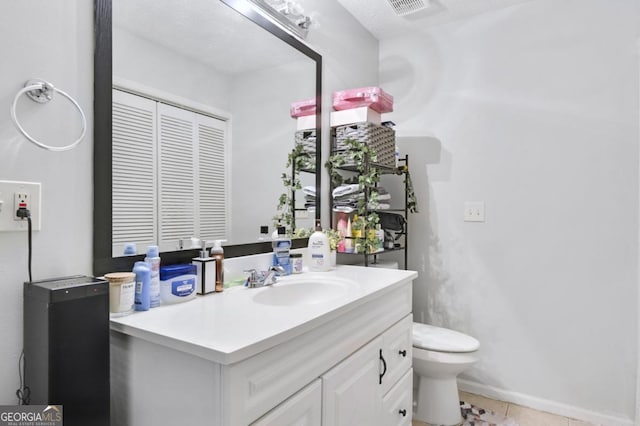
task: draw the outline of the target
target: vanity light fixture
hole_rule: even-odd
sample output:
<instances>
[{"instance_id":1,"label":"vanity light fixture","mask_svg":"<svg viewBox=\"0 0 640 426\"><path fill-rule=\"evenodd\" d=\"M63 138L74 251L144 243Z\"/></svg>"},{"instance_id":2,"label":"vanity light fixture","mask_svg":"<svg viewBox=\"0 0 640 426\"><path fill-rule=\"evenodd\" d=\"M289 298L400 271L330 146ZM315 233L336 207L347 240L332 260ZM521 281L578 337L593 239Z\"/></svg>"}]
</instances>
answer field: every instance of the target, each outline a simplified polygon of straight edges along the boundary
<instances>
[{"instance_id":1,"label":"vanity light fixture","mask_svg":"<svg viewBox=\"0 0 640 426\"><path fill-rule=\"evenodd\" d=\"M267 18L272 20L294 35L302 39L305 39L312 21L309 16L304 15L304 10L297 1L291 0L248 0L248 2L257 7L259 13L263 14Z\"/></svg>"}]
</instances>

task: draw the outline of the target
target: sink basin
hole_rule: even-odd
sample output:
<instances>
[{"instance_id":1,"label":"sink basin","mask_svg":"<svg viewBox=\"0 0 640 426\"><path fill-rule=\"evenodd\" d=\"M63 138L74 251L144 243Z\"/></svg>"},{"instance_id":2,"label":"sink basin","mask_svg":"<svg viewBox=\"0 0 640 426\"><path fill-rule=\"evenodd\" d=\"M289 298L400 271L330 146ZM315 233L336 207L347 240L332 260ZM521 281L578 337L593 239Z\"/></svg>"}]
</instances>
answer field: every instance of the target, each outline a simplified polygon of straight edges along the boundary
<instances>
[{"instance_id":1,"label":"sink basin","mask_svg":"<svg viewBox=\"0 0 640 426\"><path fill-rule=\"evenodd\" d=\"M253 297L253 301L260 304L279 306L309 305L322 303L344 297L349 293L349 285L354 284L348 280L342 279L314 278L302 278L290 280L286 277L270 286L260 289Z\"/></svg>"}]
</instances>

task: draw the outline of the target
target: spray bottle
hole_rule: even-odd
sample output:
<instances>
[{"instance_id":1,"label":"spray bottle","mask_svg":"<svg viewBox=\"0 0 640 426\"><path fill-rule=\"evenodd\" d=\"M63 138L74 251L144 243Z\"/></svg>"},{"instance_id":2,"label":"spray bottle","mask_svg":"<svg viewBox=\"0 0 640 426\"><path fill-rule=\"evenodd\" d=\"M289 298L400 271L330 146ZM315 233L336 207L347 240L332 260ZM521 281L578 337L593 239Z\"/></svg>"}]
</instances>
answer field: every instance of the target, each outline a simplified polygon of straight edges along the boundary
<instances>
[{"instance_id":1,"label":"spray bottle","mask_svg":"<svg viewBox=\"0 0 640 426\"><path fill-rule=\"evenodd\" d=\"M160 264L161 260L159 256L159 248L155 244L148 247L146 258L144 261L149 264L151 270L149 291L150 301L150 307L153 308L160 305L160 279L159 275L160 269Z\"/></svg>"}]
</instances>

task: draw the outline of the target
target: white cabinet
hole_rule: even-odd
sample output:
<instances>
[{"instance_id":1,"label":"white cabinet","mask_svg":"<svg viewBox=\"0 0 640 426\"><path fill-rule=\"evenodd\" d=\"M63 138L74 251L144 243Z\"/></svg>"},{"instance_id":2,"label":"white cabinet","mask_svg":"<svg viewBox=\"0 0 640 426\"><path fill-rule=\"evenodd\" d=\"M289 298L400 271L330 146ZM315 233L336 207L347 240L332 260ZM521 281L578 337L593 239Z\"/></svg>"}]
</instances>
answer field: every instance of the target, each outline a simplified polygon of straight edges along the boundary
<instances>
[{"instance_id":1,"label":"white cabinet","mask_svg":"<svg viewBox=\"0 0 640 426\"><path fill-rule=\"evenodd\" d=\"M412 409L411 332L412 324L412 316L408 315L390 328L322 376L323 388L323 426L341 426L360 425L375 426L410 425Z\"/></svg>"},{"instance_id":2,"label":"white cabinet","mask_svg":"<svg viewBox=\"0 0 640 426\"><path fill-rule=\"evenodd\" d=\"M412 295L411 282L407 280L396 284L347 309L340 309L325 320L311 327L301 326L297 335L283 339L264 350L235 362L218 362L207 358L209 352L188 341L176 343L174 348L151 340L156 336L134 328L131 335L113 330L111 342L111 377L113 420L119 426L167 426L177 424L188 426L208 425L213 426L378 426L411 425L411 361ZM261 322L255 321L250 326L259 327Z\"/></svg>"},{"instance_id":3,"label":"white cabinet","mask_svg":"<svg viewBox=\"0 0 640 426\"><path fill-rule=\"evenodd\" d=\"M380 405L380 388L379 384L380 364L379 352L382 342L382 338L377 338L362 348L322 376L323 388L323 426L376 425L379 418L378 412Z\"/></svg>"},{"instance_id":4,"label":"white cabinet","mask_svg":"<svg viewBox=\"0 0 640 426\"><path fill-rule=\"evenodd\" d=\"M321 426L321 403L322 399L321 384L321 380L317 379L309 385L297 393L252 424L252 426Z\"/></svg>"}]
</instances>

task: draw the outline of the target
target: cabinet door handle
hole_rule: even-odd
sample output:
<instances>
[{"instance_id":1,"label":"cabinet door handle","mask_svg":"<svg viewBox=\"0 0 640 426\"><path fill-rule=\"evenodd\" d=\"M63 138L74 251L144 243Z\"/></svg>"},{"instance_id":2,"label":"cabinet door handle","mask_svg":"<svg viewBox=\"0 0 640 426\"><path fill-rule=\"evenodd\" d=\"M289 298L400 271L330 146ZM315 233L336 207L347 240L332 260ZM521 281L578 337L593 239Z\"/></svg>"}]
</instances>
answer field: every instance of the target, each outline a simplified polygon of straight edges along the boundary
<instances>
[{"instance_id":1,"label":"cabinet door handle","mask_svg":"<svg viewBox=\"0 0 640 426\"><path fill-rule=\"evenodd\" d=\"M379 384L382 384L382 379L385 374L386 374L387 370L387 365L385 360L382 354L382 349L380 349L379 355L379 359L382 361L383 365L383 371L380 375L379 373Z\"/></svg>"},{"instance_id":2,"label":"cabinet door handle","mask_svg":"<svg viewBox=\"0 0 640 426\"><path fill-rule=\"evenodd\" d=\"M406 409L401 409L400 411L399 409L399 414L400 414L404 417L406 417L407 413Z\"/></svg>"},{"instance_id":3,"label":"cabinet door handle","mask_svg":"<svg viewBox=\"0 0 640 426\"><path fill-rule=\"evenodd\" d=\"M407 351L405 350L400 350L399 353L401 355L404 357L406 357L407 353Z\"/></svg>"}]
</instances>

